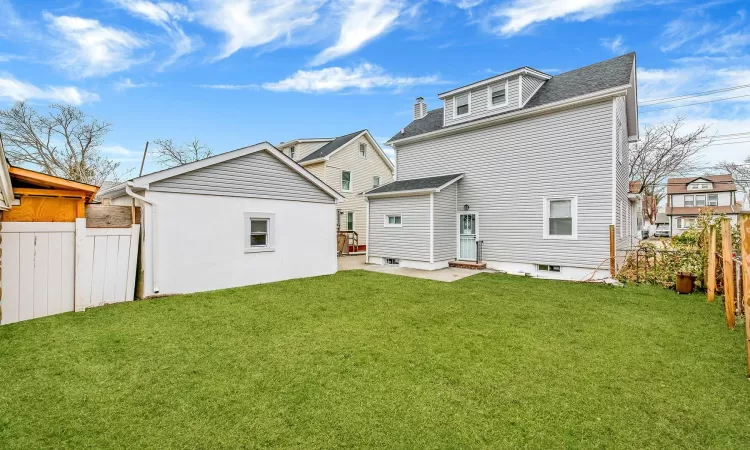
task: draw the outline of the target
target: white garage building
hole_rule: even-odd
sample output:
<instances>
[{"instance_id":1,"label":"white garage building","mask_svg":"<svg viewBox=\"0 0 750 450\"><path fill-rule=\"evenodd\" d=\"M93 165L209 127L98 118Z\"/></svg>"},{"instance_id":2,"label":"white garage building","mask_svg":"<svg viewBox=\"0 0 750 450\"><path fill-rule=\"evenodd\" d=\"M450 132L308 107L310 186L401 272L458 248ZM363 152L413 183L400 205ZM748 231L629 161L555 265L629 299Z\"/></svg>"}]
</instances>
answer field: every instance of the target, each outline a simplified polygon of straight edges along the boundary
<instances>
[{"instance_id":1,"label":"white garage building","mask_svg":"<svg viewBox=\"0 0 750 450\"><path fill-rule=\"evenodd\" d=\"M111 199L112 204L141 206L143 210L139 281L136 292L139 299L158 294L188 293L336 273L337 268L336 247L336 203L342 196L268 143L264 142L177 167L142 176L114 186L100 193L99 199Z\"/></svg>"}]
</instances>

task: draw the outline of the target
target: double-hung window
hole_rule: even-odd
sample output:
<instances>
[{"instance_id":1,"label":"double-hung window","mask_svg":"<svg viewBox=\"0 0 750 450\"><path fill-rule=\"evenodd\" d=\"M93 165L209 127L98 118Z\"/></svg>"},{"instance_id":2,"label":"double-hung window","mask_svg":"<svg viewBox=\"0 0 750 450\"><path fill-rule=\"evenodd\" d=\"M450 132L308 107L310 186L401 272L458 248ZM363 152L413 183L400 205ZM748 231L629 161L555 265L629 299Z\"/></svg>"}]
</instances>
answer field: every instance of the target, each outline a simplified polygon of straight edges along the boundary
<instances>
[{"instance_id":1,"label":"double-hung window","mask_svg":"<svg viewBox=\"0 0 750 450\"><path fill-rule=\"evenodd\" d=\"M366 158L367 156L367 147L365 143L360 143L359 146L359 152L361 157Z\"/></svg>"},{"instance_id":2,"label":"double-hung window","mask_svg":"<svg viewBox=\"0 0 750 450\"><path fill-rule=\"evenodd\" d=\"M270 213L245 213L245 253L272 251L274 250L274 214Z\"/></svg>"},{"instance_id":3,"label":"double-hung window","mask_svg":"<svg viewBox=\"0 0 750 450\"><path fill-rule=\"evenodd\" d=\"M687 207L691 207L695 206L694 197L693 195L685 195L684 198L684 206Z\"/></svg>"},{"instance_id":4,"label":"double-hung window","mask_svg":"<svg viewBox=\"0 0 750 450\"><path fill-rule=\"evenodd\" d=\"M349 171L342 171L341 182L341 187L342 191L347 192L351 192L351 172Z\"/></svg>"},{"instance_id":5,"label":"double-hung window","mask_svg":"<svg viewBox=\"0 0 750 450\"><path fill-rule=\"evenodd\" d=\"M373 188L376 187L378 187L380 184L380 177L378 176L373 176Z\"/></svg>"},{"instance_id":6,"label":"double-hung window","mask_svg":"<svg viewBox=\"0 0 750 450\"><path fill-rule=\"evenodd\" d=\"M470 111L470 93L467 93L459 95L454 98L455 106L455 113L456 117L468 114Z\"/></svg>"},{"instance_id":7,"label":"double-hung window","mask_svg":"<svg viewBox=\"0 0 750 450\"><path fill-rule=\"evenodd\" d=\"M702 207L706 206L706 196L704 195L696 195L695 198L695 206Z\"/></svg>"},{"instance_id":8,"label":"double-hung window","mask_svg":"<svg viewBox=\"0 0 750 450\"><path fill-rule=\"evenodd\" d=\"M489 87L489 98L490 108L499 107L507 105L507 81L499 84L493 85Z\"/></svg>"},{"instance_id":9,"label":"double-hung window","mask_svg":"<svg viewBox=\"0 0 750 450\"><path fill-rule=\"evenodd\" d=\"M295 159L296 153L295 147L293 146L291 146L289 152L290 152L289 156L291 157L289 158Z\"/></svg>"},{"instance_id":10,"label":"double-hung window","mask_svg":"<svg viewBox=\"0 0 750 450\"><path fill-rule=\"evenodd\" d=\"M549 197L544 199L544 239L577 239L577 197L571 196L569 197Z\"/></svg>"},{"instance_id":11,"label":"double-hung window","mask_svg":"<svg viewBox=\"0 0 750 450\"><path fill-rule=\"evenodd\" d=\"M718 194L708 194L707 196L708 206L718 206Z\"/></svg>"}]
</instances>

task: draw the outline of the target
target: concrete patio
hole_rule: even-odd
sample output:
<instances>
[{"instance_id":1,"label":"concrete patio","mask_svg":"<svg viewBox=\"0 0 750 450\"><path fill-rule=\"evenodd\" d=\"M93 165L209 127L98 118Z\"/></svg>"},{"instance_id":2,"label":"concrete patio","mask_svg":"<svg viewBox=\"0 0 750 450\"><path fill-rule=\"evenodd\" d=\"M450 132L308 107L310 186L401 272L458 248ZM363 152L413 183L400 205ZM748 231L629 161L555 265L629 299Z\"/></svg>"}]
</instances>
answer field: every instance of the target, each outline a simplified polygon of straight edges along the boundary
<instances>
[{"instance_id":1,"label":"concrete patio","mask_svg":"<svg viewBox=\"0 0 750 450\"><path fill-rule=\"evenodd\" d=\"M353 270L363 270L417 278L428 279L436 281L451 282L474 275L481 272L494 272L490 270L477 270L457 268L447 268L431 271L389 266L370 264L365 264L365 255L355 255L353 256L343 256L338 258L338 268L340 271Z\"/></svg>"}]
</instances>

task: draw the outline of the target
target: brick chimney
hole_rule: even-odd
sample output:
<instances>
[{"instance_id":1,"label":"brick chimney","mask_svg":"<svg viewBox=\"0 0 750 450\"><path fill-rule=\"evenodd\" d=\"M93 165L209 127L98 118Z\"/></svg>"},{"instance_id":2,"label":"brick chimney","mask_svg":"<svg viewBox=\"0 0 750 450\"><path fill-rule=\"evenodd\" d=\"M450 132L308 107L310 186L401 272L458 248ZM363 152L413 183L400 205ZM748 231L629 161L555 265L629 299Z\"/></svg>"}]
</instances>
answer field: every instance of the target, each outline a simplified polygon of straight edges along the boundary
<instances>
[{"instance_id":1,"label":"brick chimney","mask_svg":"<svg viewBox=\"0 0 750 450\"><path fill-rule=\"evenodd\" d=\"M416 102L413 110L414 120L422 119L427 113L427 106L425 102L423 97L417 97Z\"/></svg>"}]
</instances>

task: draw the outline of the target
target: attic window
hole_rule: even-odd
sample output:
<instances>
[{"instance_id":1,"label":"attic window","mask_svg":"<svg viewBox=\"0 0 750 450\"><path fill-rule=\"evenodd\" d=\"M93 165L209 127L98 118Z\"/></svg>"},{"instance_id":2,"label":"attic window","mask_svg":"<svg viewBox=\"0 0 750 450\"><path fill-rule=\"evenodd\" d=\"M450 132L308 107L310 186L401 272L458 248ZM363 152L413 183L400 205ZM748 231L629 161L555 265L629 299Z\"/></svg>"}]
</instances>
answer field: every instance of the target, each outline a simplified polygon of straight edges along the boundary
<instances>
[{"instance_id":1,"label":"attic window","mask_svg":"<svg viewBox=\"0 0 750 450\"><path fill-rule=\"evenodd\" d=\"M469 107L470 99L470 93L466 93L455 97L454 99L455 105L455 116L467 115L470 111L470 105Z\"/></svg>"},{"instance_id":2,"label":"attic window","mask_svg":"<svg viewBox=\"0 0 750 450\"><path fill-rule=\"evenodd\" d=\"M367 154L367 148L365 143L360 143L359 146L359 152L361 157L366 158Z\"/></svg>"},{"instance_id":3,"label":"attic window","mask_svg":"<svg viewBox=\"0 0 750 450\"><path fill-rule=\"evenodd\" d=\"M696 183L692 183L689 187L690 190L704 190L711 189L712 187L711 183L705 182L698 182Z\"/></svg>"},{"instance_id":4,"label":"attic window","mask_svg":"<svg viewBox=\"0 0 750 450\"><path fill-rule=\"evenodd\" d=\"M291 157L289 158L295 159L296 153L295 148L296 147L292 146L289 151L290 152L289 156Z\"/></svg>"},{"instance_id":5,"label":"attic window","mask_svg":"<svg viewBox=\"0 0 750 450\"><path fill-rule=\"evenodd\" d=\"M494 85L489 87L489 94L490 108L497 107L506 106L508 102L507 101L507 81Z\"/></svg>"}]
</instances>

